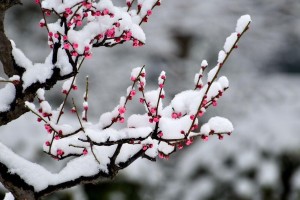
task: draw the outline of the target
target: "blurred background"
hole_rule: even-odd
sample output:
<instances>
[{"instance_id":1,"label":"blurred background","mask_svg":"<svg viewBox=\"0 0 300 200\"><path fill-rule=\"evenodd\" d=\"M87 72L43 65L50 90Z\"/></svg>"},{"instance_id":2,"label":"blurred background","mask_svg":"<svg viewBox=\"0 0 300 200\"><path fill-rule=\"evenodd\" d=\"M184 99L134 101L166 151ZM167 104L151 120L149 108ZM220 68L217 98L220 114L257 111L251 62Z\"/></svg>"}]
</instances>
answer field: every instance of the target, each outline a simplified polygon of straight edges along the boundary
<instances>
[{"instance_id":1,"label":"blurred background","mask_svg":"<svg viewBox=\"0 0 300 200\"><path fill-rule=\"evenodd\" d=\"M191 146L171 156L169 161L159 160L155 163L140 159L125 170L114 180L93 185L80 186L49 196L46 200L194 200L260 200L289 200L300 199L300 0L212 0L208 1L190 0L164 0L161 6L155 9L148 23L143 25L147 38L147 44L140 48L132 48L130 43L110 49L101 48L94 51L93 59L85 63L82 75L76 82L83 88L86 74L90 76L90 105L91 109L90 118L97 123L100 114L112 109L118 103L120 95L124 95L129 84L130 68L146 65L148 78L148 89L156 87L157 77L161 70L166 70L168 79L166 85L167 96L165 104L177 93L193 87L194 73L198 72L202 59L207 59L210 67L215 66L218 52L222 49L225 40L235 28L236 21L241 15L251 14L253 22L249 30L242 39L238 49L234 51L221 73L229 78L230 88L219 102L217 109L210 109L206 116L206 120L213 116L222 116L228 118L233 122L235 129L234 134L220 142L217 138L212 138L207 142L197 141ZM15 7L6 14L6 34L35 62L42 62L50 51L46 43L46 31L39 28L40 12L33 1L23 0L24 5ZM35 117L29 113L6 126L0 128L2 142L27 159L41 164L51 171L56 172L63 167L65 163L55 161L43 154L42 149L44 131L42 125L37 123ZM48 95L48 99L55 105L59 105L63 97L54 94L61 90L58 84ZM131 112L140 112L143 108L139 106L131 106ZM125 0L113 0L115 4L125 3ZM82 97L82 90L77 95Z\"/></svg>"}]
</instances>

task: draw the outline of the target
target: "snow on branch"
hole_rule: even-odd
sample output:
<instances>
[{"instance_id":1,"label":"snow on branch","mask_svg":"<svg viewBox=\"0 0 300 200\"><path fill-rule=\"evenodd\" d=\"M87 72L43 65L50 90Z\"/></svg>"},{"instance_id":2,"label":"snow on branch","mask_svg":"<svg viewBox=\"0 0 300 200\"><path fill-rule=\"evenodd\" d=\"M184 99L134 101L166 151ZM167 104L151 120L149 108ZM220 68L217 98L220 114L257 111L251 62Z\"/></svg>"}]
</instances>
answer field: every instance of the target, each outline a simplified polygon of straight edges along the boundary
<instances>
[{"instance_id":1,"label":"snow on branch","mask_svg":"<svg viewBox=\"0 0 300 200\"><path fill-rule=\"evenodd\" d=\"M62 171L54 175L38 165L22 159L0 144L0 163L6 166L9 174L16 175L22 179L25 185L33 187L33 191L36 196L41 196L66 187L70 187L80 183L96 181L99 177L114 177L119 170L128 166L137 159L141 157L154 161L157 157L166 159L178 149L182 149L184 145L191 145L196 138L200 138L206 142L210 136L216 135L222 140L225 134L230 135L233 130L233 125L229 120L221 117L214 117L204 124L200 124L199 120L207 111L210 106L216 107L220 98L229 86L229 80L224 76L218 78L220 71L242 36L248 29L251 19L248 15L243 16L237 21L236 31L227 38L223 49L219 53L216 66L207 73L207 81L203 80L203 74L208 65L207 61L202 61L199 72L195 74L193 89L181 92L174 96L170 103L164 106L165 91L164 87L167 82L167 76L164 71L159 75L156 90L146 91L146 73L145 66L133 69L130 76L131 83L127 90L113 110L105 113L100 116L98 123L92 123L88 118L89 105L88 100L89 89L88 78L86 80L86 90L82 99L72 99L73 107L70 111L74 114L75 124L65 124L60 121L67 111L65 107L66 103L70 98L72 92L77 90L76 79L85 59L89 59L93 56L92 49L96 47L111 47L131 40L134 47L142 46L146 40L145 34L140 26L142 22L147 22L154 8L160 5L160 0L150 0L138 1L135 9L133 0L127 0L125 8L114 6L111 0L94 1L90 0L76 0L70 1L52 0L36 1L42 10L43 18L40 22L40 26L46 28L48 32L48 43L52 51L43 63L34 64L12 43L14 61L23 72L9 82L0 92L10 96L4 101L0 100L0 111L10 110L10 102L14 101L14 85L23 95L29 91L37 97L38 103L33 103L32 99L26 100L25 105L31 112L37 116L37 121L43 124L47 133L43 148L44 152L58 161L69 157L73 158ZM59 80L65 80L62 89L63 101L58 108L54 108L45 97L45 90L53 86ZM145 110L144 114L127 115L127 106L133 98L138 98ZM52 15L58 20L50 24L47 18ZM116 124L124 126L116 129Z\"/></svg>"}]
</instances>

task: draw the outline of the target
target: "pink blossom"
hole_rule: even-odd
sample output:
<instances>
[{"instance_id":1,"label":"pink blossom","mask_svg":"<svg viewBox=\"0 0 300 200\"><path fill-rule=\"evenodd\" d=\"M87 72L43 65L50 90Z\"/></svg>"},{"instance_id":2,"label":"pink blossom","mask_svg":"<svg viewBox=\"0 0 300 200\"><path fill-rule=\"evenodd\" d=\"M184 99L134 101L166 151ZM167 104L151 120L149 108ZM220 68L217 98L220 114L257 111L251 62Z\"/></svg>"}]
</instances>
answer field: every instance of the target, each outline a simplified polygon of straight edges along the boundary
<instances>
[{"instance_id":1,"label":"pink blossom","mask_svg":"<svg viewBox=\"0 0 300 200\"><path fill-rule=\"evenodd\" d=\"M87 149L85 148L84 148L82 153L84 154L82 155L87 155L88 153Z\"/></svg>"},{"instance_id":2,"label":"pink blossom","mask_svg":"<svg viewBox=\"0 0 300 200\"><path fill-rule=\"evenodd\" d=\"M199 118L200 116L201 118L204 114L204 112L200 111L198 113Z\"/></svg>"},{"instance_id":3,"label":"pink blossom","mask_svg":"<svg viewBox=\"0 0 300 200\"><path fill-rule=\"evenodd\" d=\"M147 16L153 15L152 14L152 10L148 10L147 12Z\"/></svg>"},{"instance_id":4,"label":"pink blossom","mask_svg":"<svg viewBox=\"0 0 300 200\"><path fill-rule=\"evenodd\" d=\"M132 80L130 81L135 81L136 79L137 78L132 76L130 79Z\"/></svg>"},{"instance_id":5,"label":"pink blossom","mask_svg":"<svg viewBox=\"0 0 300 200\"><path fill-rule=\"evenodd\" d=\"M176 119L178 117L177 113L173 112L171 116L172 116L173 119Z\"/></svg>"},{"instance_id":6,"label":"pink blossom","mask_svg":"<svg viewBox=\"0 0 300 200\"><path fill-rule=\"evenodd\" d=\"M135 90L131 90L130 92L130 96L132 96L132 97L136 95L136 91Z\"/></svg>"},{"instance_id":7,"label":"pink blossom","mask_svg":"<svg viewBox=\"0 0 300 200\"><path fill-rule=\"evenodd\" d=\"M64 151L60 149L57 149L57 156L62 156L64 153Z\"/></svg>"},{"instance_id":8,"label":"pink blossom","mask_svg":"<svg viewBox=\"0 0 300 200\"><path fill-rule=\"evenodd\" d=\"M208 141L208 136L204 135L202 135L201 138L203 141Z\"/></svg>"},{"instance_id":9,"label":"pink blossom","mask_svg":"<svg viewBox=\"0 0 300 200\"><path fill-rule=\"evenodd\" d=\"M73 48L77 49L78 48L78 44L77 43L73 43L72 47L73 45Z\"/></svg>"},{"instance_id":10,"label":"pink blossom","mask_svg":"<svg viewBox=\"0 0 300 200\"><path fill-rule=\"evenodd\" d=\"M64 35L63 38L64 41L67 41L68 40L68 36L66 35Z\"/></svg>"},{"instance_id":11,"label":"pink blossom","mask_svg":"<svg viewBox=\"0 0 300 200\"><path fill-rule=\"evenodd\" d=\"M105 8L102 13L104 14L102 15L108 15L109 14L109 10L106 8Z\"/></svg>"},{"instance_id":12,"label":"pink blossom","mask_svg":"<svg viewBox=\"0 0 300 200\"><path fill-rule=\"evenodd\" d=\"M143 150L145 151L149 148L147 146L143 146Z\"/></svg>"},{"instance_id":13,"label":"pink blossom","mask_svg":"<svg viewBox=\"0 0 300 200\"><path fill-rule=\"evenodd\" d=\"M72 85L72 89L74 90L78 90L78 86L74 85Z\"/></svg>"},{"instance_id":14,"label":"pink blossom","mask_svg":"<svg viewBox=\"0 0 300 200\"><path fill-rule=\"evenodd\" d=\"M65 8L65 12L70 15L71 14L73 13L71 9L69 8Z\"/></svg>"},{"instance_id":15,"label":"pink blossom","mask_svg":"<svg viewBox=\"0 0 300 200\"><path fill-rule=\"evenodd\" d=\"M215 108L217 106L217 102L218 101L214 100L213 99L212 104Z\"/></svg>"},{"instance_id":16,"label":"pink blossom","mask_svg":"<svg viewBox=\"0 0 300 200\"><path fill-rule=\"evenodd\" d=\"M121 118L119 119L120 123L124 123L125 121L125 119L123 118Z\"/></svg>"},{"instance_id":17,"label":"pink blossom","mask_svg":"<svg viewBox=\"0 0 300 200\"><path fill-rule=\"evenodd\" d=\"M76 23L77 26L81 26L82 25L82 21L80 20L79 19Z\"/></svg>"},{"instance_id":18,"label":"pink blossom","mask_svg":"<svg viewBox=\"0 0 300 200\"><path fill-rule=\"evenodd\" d=\"M69 50L70 46L70 44L68 43L64 43L64 49Z\"/></svg>"},{"instance_id":19,"label":"pink blossom","mask_svg":"<svg viewBox=\"0 0 300 200\"><path fill-rule=\"evenodd\" d=\"M82 4L82 5L88 9L90 9L92 6L92 4L84 1Z\"/></svg>"},{"instance_id":20,"label":"pink blossom","mask_svg":"<svg viewBox=\"0 0 300 200\"><path fill-rule=\"evenodd\" d=\"M158 134L158 137L162 137L163 136L163 132L161 130Z\"/></svg>"},{"instance_id":21,"label":"pink blossom","mask_svg":"<svg viewBox=\"0 0 300 200\"><path fill-rule=\"evenodd\" d=\"M180 142L177 146L179 150L183 149L183 146Z\"/></svg>"},{"instance_id":22,"label":"pink blossom","mask_svg":"<svg viewBox=\"0 0 300 200\"><path fill-rule=\"evenodd\" d=\"M120 27L120 23L118 22L116 22L115 25L116 27Z\"/></svg>"},{"instance_id":23,"label":"pink blossom","mask_svg":"<svg viewBox=\"0 0 300 200\"><path fill-rule=\"evenodd\" d=\"M45 25L45 23L43 22L41 22L39 23L40 27L44 27Z\"/></svg>"},{"instance_id":24,"label":"pink blossom","mask_svg":"<svg viewBox=\"0 0 300 200\"><path fill-rule=\"evenodd\" d=\"M187 146L191 145L193 143L192 140L187 140L186 143Z\"/></svg>"},{"instance_id":25,"label":"pink blossom","mask_svg":"<svg viewBox=\"0 0 300 200\"><path fill-rule=\"evenodd\" d=\"M224 136L223 136L220 134L218 134L218 136L219 140L223 140Z\"/></svg>"},{"instance_id":26,"label":"pink blossom","mask_svg":"<svg viewBox=\"0 0 300 200\"><path fill-rule=\"evenodd\" d=\"M146 101L142 98L139 99L140 103L144 103Z\"/></svg>"},{"instance_id":27,"label":"pink blossom","mask_svg":"<svg viewBox=\"0 0 300 200\"><path fill-rule=\"evenodd\" d=\"M118 110L120 114L124 114L126 112L126 108L124 107L120 107Z\"/></svg>"},{"instance_id":28,"label":"pink blossom","mask_svg":"<svg viewBox=\"0 0 300 200\"><path fill-rule=\"evenodd\" d=\"M115 35L115 31L114 27L112 28L107 30L106 32L106 36L109 38L113 38Z\"/></svg>"},{"instance_id":29,"label":"pink blossom","mask_svg":"<svg viewBox=\"0 0 300 200\"><path fill-rule=\"evenodd\" d=\"M78 53L75 51L74 51L70 54L73 54L71 55L75 57L78 56Z\"/></svg>"}]
</instances>

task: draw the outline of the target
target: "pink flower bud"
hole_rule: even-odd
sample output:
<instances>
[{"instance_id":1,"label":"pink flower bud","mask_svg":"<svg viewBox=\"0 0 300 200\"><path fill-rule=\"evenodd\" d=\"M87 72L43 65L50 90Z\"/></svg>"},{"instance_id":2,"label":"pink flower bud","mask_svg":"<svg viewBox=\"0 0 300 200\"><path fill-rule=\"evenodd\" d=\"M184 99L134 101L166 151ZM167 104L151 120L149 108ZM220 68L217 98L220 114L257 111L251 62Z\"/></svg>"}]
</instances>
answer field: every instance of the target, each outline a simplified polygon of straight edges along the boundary
<instances>
[{"instance_id":1,"label":"pink flower bud","mask_svg":"<svg viewBox=\"0 0 300 200\"><path fill-rule=\"evenodd\" d=\"M200 111L198 113L199 118L200 116L201 118L204 114L204 112Z\"/></svg>"},{"instance_id":2,"label":"pink flower bud","mask_svg":"<svg viewBox=\"0 0 300 200\"><path fill-rule=\"evenodd\" d=\"M130 92L130 96L132 96L132 97L136 95L136 91L135 90L131 90Z\"/></svg>"},{"instance_id":3,"label":"pink flower bud","mask_svg":"<svg viewBox=\"0 0 300 200\"><path fill-rule=\"evenodd\" d=\"M88 59L92 58L92 54L90 53L85 53L84 55L86 59Z\"/></svg>"},{"instance_id":4,"label":"pink flower bud","mask_svg":"<svg viewBox=\"0 0 300 200\"><path fill-rule=\"evenodd\" d=\"M57 154L58 156L62 156L64 153L65 152L60 149L57 149Z\"/></svg>"},{"instance_id":5,"label":"pink flower bud","mask_svg":"<svg viewBox=\"0 0 300 200\"><path fill-rule=\"evenodd\" d=\"M152 10L148 10L147 12L147 16L153 15L152 14Z\"/></svg>"},{"instance_id":6,"label":"pink flower bud","mask_svg":"<svg viewBox=\"0 0 300 200\"><path fill-rule=\"evenodd\" d=\"M163 153L159 153L158 155L160 159L161 157L161 159L165 158L164 154Z\"/></svg>"},{"instance_id":7,"label":"pink flower bud","mask_svg":"<svg viewBox=\"0 0 300 200\"><path fill-rule=\"evenodd\" d=\"M79 19L76 23L77 26L81 26L82 25L82 21L80 20Z\"/></svg>"},{"instance_id":8,"label":"pink flower bud","mask_svg":"<svg viewBox=\"0 0 300 200\"><path fill-rule=\"evenodd\" d=\"M50 146L50 142L48 141L46 141L45 144L46 146Z\"/></svg>"},{"instance_id":9,"label":"pink flower bud","mask_svg":"<svg viewBox=\"0 0 300 200\"><path fill-rule=\"evenodd\" d=\"M75 51L74 51L70 54L73 54L71 55L75 57L78 56L78 53Z\"/></svg>"},{"instance_id":10,"label":"pink flower bud","mask_svg":"<svg viewBox=\"0 0 300 200\"><path fill-rule=\"evenodd\" d=\"M142 98L141 97L139 101L141 102L139 103L144 103L146 101Z\"/></svg>"},{"instance_id":11,"label":"pink flower bud","mask_svg":"<svg viewBox=\"0 0 300 200\"><path fill-rule=\"evenodd\" d=\"M187 146L191 145L193 143L192 140L187 140L186 143Z\"/></svg>"},{"instance_id":12,"label":"pink flower bud","mask_svg":"<svg viewBox=\"0 0 300 200\"><path fill-rule=\"evenodd\" d=\"M146 22L144 23L148 22L148 17L144 17L143 20L143 22Z\"/></svg>"},{"instance_id":13,"label":"pink flower bud","mask_svg":"<svg viewBox=\"0 0 300 200\"><path fill-rule=\"evenodd\" d=\"M145 151L149 148L147 146L143 146L143 150Z\"/></svg>"},{"instance_id":14,"label":"pink flower bud","mask_svg":"<svg viewBox=\"0 0 300 200\"><path fill-rule=\"evenodd\" d=\"M173 112L172 114L172 118L175 119L178 117L177 113Z\"/></svg>"},{"instance_id":15,"label":"pink flower bud","mask_svg":"<svg viewBox=\"0 0 300 200\"><path fill-rule=\"evenodd\" d=\"M103 11L103 15L108 15L109 13L109 11L106 7Z\"/></svg>"},{"instance_id":16,"label":"pink flower bud","mask_svg":"<svg viewBox=\"0 0 300 200\"><path fill-rule=\"evenodd\" d=\"M70 46L70 44L68 43L64 43L64 49L69 50Z\"/></svg>"},{"instance_id":17,"label":"pink flower bud","mask_svg":"<svg viewBox=\"0 0 300 200\"><path fill-rule=\"evenodd\" d=\"M218 134L218 136L219 140L223 140L224 137L220 134Z\"/></svg>"},{"instance_id":18,"label":"pink flower bud","mask_svg":"<svg viewBox=\"0 0 300 200\"><path fill-rule=\"evenodd\" d=\"M90 50L90 47L89 46L85 46L84 51L86 52Z\"/></svg>"},{"instance_id":19,"label":"pink flower bud","mask_svg":"<svg viewBox=\"0 0 300 200\"><path fill-rule=\"evenodd\" d=\"M161 130L158 134L158 137L162 137L163 136L163 132Z\"/></svg>"},{"instance_id":20,"label":"pink flower bud","mask_svg":"<svg viewBox=\"0 0 300 200\"><path fill-rule=\"evenodd\" d=\"M87 155L88 153L87 149L85 148L84 148L82 153L84 154L82 155Z\"/></svg>"},{"instance_id":21,"label":"pink flower bud","mask_svg":"<svg viewBox=\"0 0 300 200\"><path fill-rule=\"evenodd\" d=\"M190 115L190 119L193 120L195 119L195 116L194 115Z\"/></svg>"},{"instance_id":22,"label":"pink flower bud","mask_svg":"<svg viewBox=\"0 0 300 200\"><path fill-rule=\"evenodd\" d=\"M125 119L123 118L121 118L119 119L120 123L124 123L125 121Z\"/></svg>"},{"instance_id":23,"label":"pink flower bud","mask_svg":"<svg viewBox=\"0 0 300 200\"><path fill-rule=\"evenodd\" d=\"M73 48L77 49L78 48L78 44L77 43L73 43L72 47L73 45Z\"/></svg>"},{"instance_id":24,"label":"pink flower bud","mask_svg":"<svg viewBox=\"0 0 300 200\"><path fill-rule=\"evenodd\" d=\"M142 7L142 5L140 4L138 4L138 9L139 11Z\"/></svg>"},{"instance_id":25,"label":"pink flower bud","mask_svg":"<svg viewBox=\"0 0 300 200\"><path fill-rule=\"evenodd\" d=\"M71 14L73 13L71 9L69 8L65 8L65 12L70 15Z\"/></svg>"},{"instance_id":26,"label":"pink flower bud","mask_svg":"<svg viewBox=\"0 0 300 200\"><path fill-rule=\"evenodd\" d=\"M154 117L153 120L155 123L159 122L159 118L158 117Z\"/></svg>"},{"instance_id":27,"label":"pink flower bud","mask_svg":"<svg viewBox=\"0 0 300 200\"><path fill-rule=\"evenodd\" d=\"M183 149L183 146L180 142L177 146L179 150Z\"/></svg>"},{"instance_id":28,"label":"pink flower bud","mask_svg":"<svg viewBox=\"0 0 300 200\"><path fill-rule=\"evenodd\" d=\"M213 99L212 104L215 108L217 106L217 102L218 101L214 100Z\"/></svg>"},{"instance_id":29,"label":"pink flower bud","mask_svg":"<svg viewBox=\"0 0 300 200\"><path fill-rule=\"evenodd\" d=\"M208 141L208 136L204 135L202 135L201 138L203 141Z\"/></svg>"},{"instance_id":30,"label":"pink flower bud","mask_svg":"<svg viewBox=\"0 0 300 200\"><path fill-rule=\"evenodd\" d=\"M152 114L156 113L156 108L151 108L150 111Z\"/></svg>"},{"instance_id":31,"label":"pink flower bud","mask_svg":"<svg viewBox=\"0 0 300 200\"><path fill-rule=\"evenodd\" d=\"M72 85L72 89L74 90L78 90L78 87L76 85Z\"/></svg>"},{"instance_id":32,"label":"pink flower bud","mask_svg":"<svg viewBox=\"0 0 300 200\"><path fill-rule=\"evenodd\" d=\"M40 27L44 27L46 24L44 22L40 22L39 25Z\"/></svg>"},{"instance_id":33,"label":"pink flower bud","mask_svg":"<svg viewBox=\"0 0 300 200\"><path fill-rule=\"evenodd\" d=\"M120 114L124 114L126 112L126 108L124 107L120 107L118 110Z\"/></svg>"}]
</instances>

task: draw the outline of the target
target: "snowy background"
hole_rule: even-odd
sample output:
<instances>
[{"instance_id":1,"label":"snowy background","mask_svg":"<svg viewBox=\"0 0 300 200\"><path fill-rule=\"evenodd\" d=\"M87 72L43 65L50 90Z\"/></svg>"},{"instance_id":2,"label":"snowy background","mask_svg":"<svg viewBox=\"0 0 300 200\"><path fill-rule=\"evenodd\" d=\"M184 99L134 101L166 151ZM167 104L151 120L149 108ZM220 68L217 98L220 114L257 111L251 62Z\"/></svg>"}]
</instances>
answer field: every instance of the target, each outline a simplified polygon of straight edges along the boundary
<instances>
[{"instance_id":1,"label":"snowy background","mask_svg":"<svg viewBox=\"0 0 300 200\"><path fill-rule=\"evenodd\" d=\"M143 25L147 38L147 44L140 48L132 48L129 43L111 49L107 48L97 49L91 61L85 63L82 75L77 81L83 85L85 74L89 75L91 83L90 107L92 108L91 116L96 122L100 114L113 108L117 103L120 96L125 94L126 87L129 83L130 69L145 64L148 75L154 85L161 70L166 70L168 77L166 88L168 96L165 101L171 98L176 92L193 87L193 74L198 71L202 59L207 59L211 67L216 64L217 54L223 45L226 37L234 30L236 21L242 14L251 14L253 22L250 29L241 41L238 48L229 59L222 72L229 78L230 88L219 102L218 109L210 109L208 117L218 115L230 118L236 128L234 134L220 142L217 137L207 142L197 141L197 143L171 156L169 161L161 160L155 163L141 159L119 175L114 181L74 188L49 197L48 199L68 200L72 199L85 200L100 199L109 200L138 199L177 200L216 199L300 199L300 53L300 0L212 0L208 1L190 0L163 0L161 7L156 8L148 23ZM42 61L49 52L46 42L46 32L37 26L41 17L40 13L33 1L23 0L24 5L14 8L8 13L6 21L7 33L26 54L35 62ZM28 114L4 127L0 127L1 141L26 158L42 164L51 171L58 171L65 163L52 160L42 153L43 128L32 114ZM53 94L61 89L58 85L48 97L57 105L63 98ZM132 107L131 111L137 111L143 107ZM121 0L114 0L115 4L119 4Z\"/></svg>"}]
</instances>

